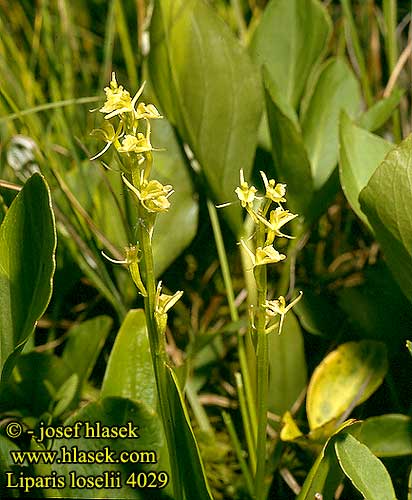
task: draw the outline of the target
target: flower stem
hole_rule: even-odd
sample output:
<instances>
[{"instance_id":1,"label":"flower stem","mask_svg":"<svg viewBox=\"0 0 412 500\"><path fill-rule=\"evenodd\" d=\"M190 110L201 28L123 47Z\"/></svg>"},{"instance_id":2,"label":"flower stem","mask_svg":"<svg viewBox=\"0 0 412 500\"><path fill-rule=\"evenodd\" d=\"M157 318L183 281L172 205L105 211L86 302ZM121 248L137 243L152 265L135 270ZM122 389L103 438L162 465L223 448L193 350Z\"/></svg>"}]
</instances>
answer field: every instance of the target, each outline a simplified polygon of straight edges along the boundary
<instances>
[{"instance_id":1,"label":"flower stem","mask_svg":"<svg viewBox=\"0 0 412 500\"><path fill-rule=\"evenodd\" d=\"M265 265L255 266L255 276L257 288L257 304L256 319L257 341L256 361L257 373L257 416L258 420L257 441L257 463L255 479L255 494L256 500L263 500L265 493L266 442L267 414L268 380L269 371L268 348L268 340L265 331L265 310L264 306L267 298L267 270ZM263 224L259 224L257 232L256 243L257 247L263 247L265 239L265 229ZM267 209L263 211L263 216L265 216Z\"/></svg>"},{"instance_id":2,"label":"flower stem","mask_svg":"<svg viewBox=\"0 0 412 500\"><path fill-rule=\"evenodd\" d=\"M138 206L138 235L140 247L142 254L141 267L143 280L147 293L147 297L144 297L144 307L149 338L149 342L157 388L158 404L166 438L172 475L172 480L174 496L177 499L183 498L182 486L179 475L178 460L174 443L172 424L172 418L171 409L168 402L168 396L166 366L167 361L165 332L161 332L158 327L155 317L155 313L156 285L151 240L151 221L148 220L147 212L141 204ZM132 180L135 187L138 187L140 182L138 176L132 174Z\"/></svg>"}]
</instances>

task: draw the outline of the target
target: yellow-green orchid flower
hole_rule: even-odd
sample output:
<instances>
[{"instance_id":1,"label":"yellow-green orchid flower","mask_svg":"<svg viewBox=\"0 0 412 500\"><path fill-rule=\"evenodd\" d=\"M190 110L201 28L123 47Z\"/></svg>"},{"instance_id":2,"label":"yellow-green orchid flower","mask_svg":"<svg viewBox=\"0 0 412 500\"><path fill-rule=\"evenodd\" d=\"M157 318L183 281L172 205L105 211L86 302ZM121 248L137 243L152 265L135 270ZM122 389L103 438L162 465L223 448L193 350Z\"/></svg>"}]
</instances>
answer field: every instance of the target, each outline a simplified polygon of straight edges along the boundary
<instances>
[{"instance_id":1,"label":"yellow-green orchid flower","mask_svg":"<svg viewBox=\"0 0 412 500\"><path fill-rule=\"evenodd\" d=\"M286 184L277 183L272 179L268 180L266 174L262 171L260 171L263 181L265 186L266 192L265 196L269 199L276 203L287 202L285 197L286 193Z\"/></svg>"},{"instance_id":2,"label":"yellow-green orchid flower","mask_svg":"<svg viewBox=\"0 0 412 500\"><path fill-rule=\"evenodd\" d=\"M279 296L279 298L274 300L269 300L271 301L266 300L265 305L267 318L270 319L278 315L280 316L280 320L278 333L280 334L282 330L285 316L290 309L302 298L303 292L300 291L299 294L290 304L286 306L286 302L284 296Z\"/></svg>"},{"instance_id":3,"label":"yellow-green orchid flower","mask_svg":"<svg viewBox=\"0 0 412 500\"><path fill-rule=\"evenodd\" d=\"M286 255L279 253L272 245L268 245L264 247L257 247L254 255L242 238L239 242L248 254L251 260L254 267L261 265L263 265L280 262L286 258Z\"/></svg>"}]
</instances>

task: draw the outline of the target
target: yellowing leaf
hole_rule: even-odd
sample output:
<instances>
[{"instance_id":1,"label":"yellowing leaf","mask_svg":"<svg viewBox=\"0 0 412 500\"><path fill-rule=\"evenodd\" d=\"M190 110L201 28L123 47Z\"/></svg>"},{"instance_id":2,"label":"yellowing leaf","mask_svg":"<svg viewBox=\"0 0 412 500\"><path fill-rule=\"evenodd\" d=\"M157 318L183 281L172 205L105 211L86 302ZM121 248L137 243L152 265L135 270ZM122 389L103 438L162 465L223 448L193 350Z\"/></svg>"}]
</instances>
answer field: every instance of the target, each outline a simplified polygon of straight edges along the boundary
<instances>
[{"instance_id":1,"label":"yellowing leaf","mask_svg":"<svg viewBox=\"0 0 412 500\"><path fill-rule=\"evenodd\" d=\"M333 419L340 417L346 412L350 413L351 409L365 401L381 384L388 367L385 345L379 342L366 340L358 342L349 342L340 346L330 353L326 357L314 371L308 389L306 406L309 425L311 430L319 427Z\"/></svg>"}]
</instances>

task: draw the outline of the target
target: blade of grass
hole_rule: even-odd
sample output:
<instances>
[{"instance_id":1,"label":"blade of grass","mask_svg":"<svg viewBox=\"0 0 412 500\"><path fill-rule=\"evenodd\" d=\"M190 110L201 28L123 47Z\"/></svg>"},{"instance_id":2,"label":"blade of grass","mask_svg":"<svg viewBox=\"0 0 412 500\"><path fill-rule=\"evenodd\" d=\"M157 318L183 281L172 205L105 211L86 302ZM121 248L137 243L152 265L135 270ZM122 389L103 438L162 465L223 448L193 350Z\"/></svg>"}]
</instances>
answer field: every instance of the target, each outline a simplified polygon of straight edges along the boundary
<instances>
[{"instance_id":1,"label":"blade of grass","mask_svg":"<svg viewBox=\"0 0 412 500\"><path fill-rule=\"evenodd\" d=\"M202 405L199 401L198 396L194 387L192 379L188 379L185 386L185 393L192 409L195 417L198 423L201 430L213 438L214 438L214 432L213 428L210 423L209 419L205 410Z\"/></svg>"},{"instance_id":2,"label":"blade of grass","mask_svg":"<svg viewBox=\"0 0 412 500\"><path fill-rule=\"evenodd\" d=\"M368 108L373 104L373 98L369 78L366 67L365 58L361 46L354 19L350 0L341 0L341 3L343 11L348 28L350 37L359 69L361 82L364 95Z\"/></svg>"},{"instance_id":3,"label":"blade of grass","mask_svg":"<svg viewBox=\"0 0 412 500\"><path fill-rule=\"evenodd\" d=\"M389 69L389 73L392 74L396 66L398 57L398 48L396 31L397 23L397 0L383 0L383 12L386 31L385 36L385 46ZM402 137L399 108L393 113L393 133L395 141L399 143Z\"/></svg>"},{"instance_id":4,"label":"blade of grass","mask_svg":"<svg viewBox=\"0 0 412 500\"><path fill-rule=\"evenodd\" d=\"M75 81L74 70L72 46L73 46L72 35L74 31L73 25L71 24L69 14L66 3L66 0L59 0L57 4L60 20L60 25L61 31L64 41L59 48L59 52L61 57L63 74L63 95L75 95L74 82ZM75 108L70 107L68 109L70 118L73 119Z\"/></svg>"},{"instance_id":5,"label":"blade of grass","mask_svg":"<svg viewBox=\"0 0 412 500\"><path fill-rule=\"evenodd\" d=\"M251 475L248 467L243 455L243 451L238 437L232 421L231 416L227 412L223 412L222 416L230 437L232 441L239 464L242 471L243 476L245 480L248 492L251 497L253 497L253 479Z\"/></svg>"},{"instance_id":6,"label":"blade of grass","mask_svg":"<svg viewBox=\"0 0 412 500\"><path fill-rule=\"evenodd\" d=\"M135 59L128 28L123 8L122 2L117 2L116 7L116 24L123 53L124 58L129 81L131 86L137 88L139 85Z\"/></svg>"},{"instance_id":7,"label":"blade of grass","mask_svg":"<svg viewBox=\"0 0 412 500\"><path fill-rule=\"evenodd\" d=\"M112 64L113 49L115 37L115 16L116 6L117 0L111 0L108 7L107 19L106 24L104 41L103 54L103 62L100 75L99 84L99 88L105 87L108 79Z\"/></svg>"},{"instance_id":8,"label":"blade of grass","mask_svg":"<svg viewBox=\"0 0 412 500\"><path fill-rule=\"evenodd\" d=\"M5 92L5 90L0 84L0 93L4 96L12 109L16 112L5 116L0 118L0 124L9 121L11 121L24 116L38 113L42 111L46 111L52 109L56 109L61 108L66 106L88 104L95 102L101 101L103 97L97 96L91 96L78 98L74 98L56 101L43 104L28 109L18 110L16 105Z\"/></svg>"}]
</instances>

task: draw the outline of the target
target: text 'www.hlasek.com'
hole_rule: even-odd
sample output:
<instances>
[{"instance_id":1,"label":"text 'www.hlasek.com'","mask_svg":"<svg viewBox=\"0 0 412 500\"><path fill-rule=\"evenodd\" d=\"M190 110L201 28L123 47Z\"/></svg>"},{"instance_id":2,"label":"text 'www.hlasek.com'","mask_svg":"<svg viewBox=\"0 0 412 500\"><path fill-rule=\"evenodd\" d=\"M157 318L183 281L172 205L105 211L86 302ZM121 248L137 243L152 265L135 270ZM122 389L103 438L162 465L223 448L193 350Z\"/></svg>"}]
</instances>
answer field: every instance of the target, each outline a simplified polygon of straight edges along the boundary
<instances>
[{"instance_id":1,"label":"text 'www.hlasek.com'","mask_svg":"<svg viewBox=\"0 0 412 500\"><path fill-rule=\"evenodd\" d=\"M41 422L37 430L26 430L19 421L10 421L5 428L8 438L17 439L25 434L31 441L30 449L23 449L10 450L10 456L13 467L5 473L5 484L8 489L20 490L26 493L40 489L56 490L69 489L87 490L96 489L118 490L125 487L136 489L156 488L160 489L165 487L169 481L168 473L158 469L158 453L152 449L130 449L130 443L140 438L139 427L130 421L123 425L115 426L104 425L100 422L77 421L73 425L53 427ZM101 466L98 473L90 474L90 464ZM79 445L73 444L73 440L79 440ZM125 443L124 450L119 443Z\"/></svg>"}]
</instances>

